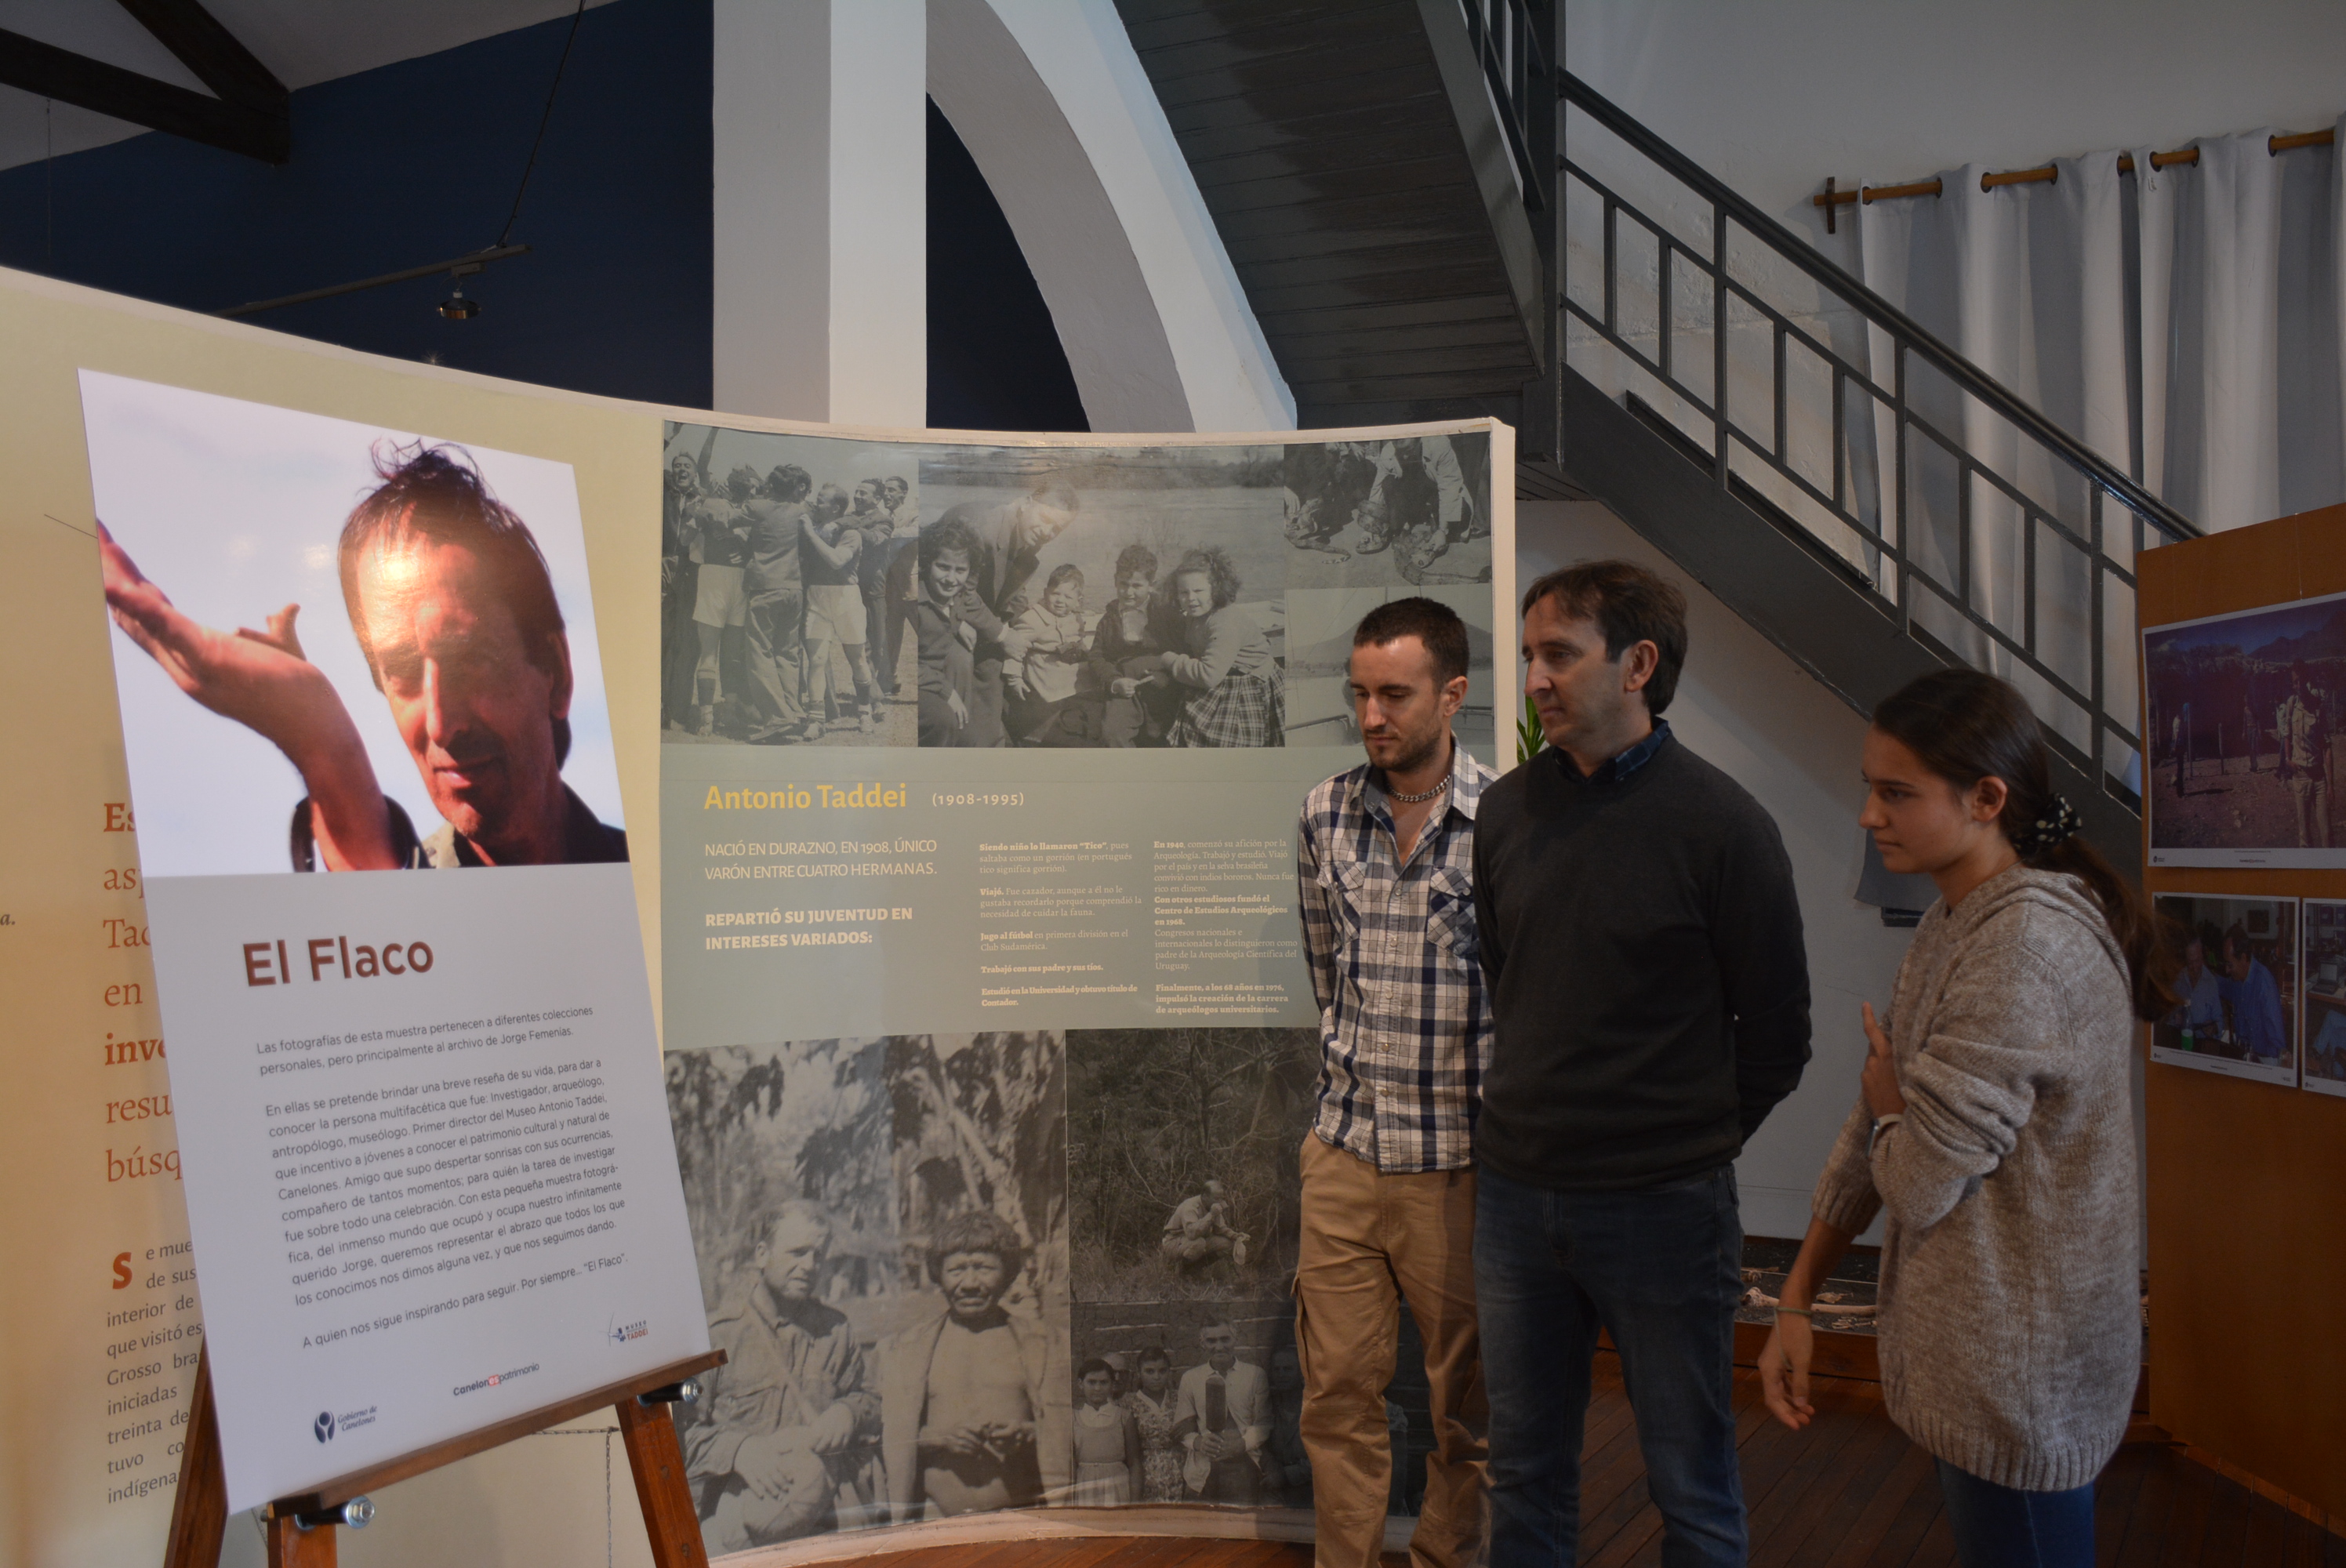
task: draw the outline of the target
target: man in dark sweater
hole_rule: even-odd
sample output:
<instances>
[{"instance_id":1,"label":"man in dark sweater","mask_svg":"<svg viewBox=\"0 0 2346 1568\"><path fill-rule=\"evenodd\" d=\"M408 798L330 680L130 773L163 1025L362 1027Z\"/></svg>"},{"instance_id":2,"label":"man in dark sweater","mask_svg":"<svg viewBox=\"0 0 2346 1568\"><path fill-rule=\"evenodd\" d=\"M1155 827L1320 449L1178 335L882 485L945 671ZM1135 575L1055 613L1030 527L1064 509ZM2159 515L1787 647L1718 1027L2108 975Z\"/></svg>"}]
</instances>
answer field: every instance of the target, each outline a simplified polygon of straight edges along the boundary
<instances>
[{"instance_id":1,"label":"man in dark sweater","mask_svg":"<svg viewBox=\"0 0 2346 1568\"><path fill-rule=\"evenodd\" d=\"M1547 1568L1576 1560L1582 1428L1598 1329L1619 1348L1655 1503L1665 1520L1664 1564L1742 1564L1747 1542L1730 1405L1733 1312L1740 1292L1740 1225L1731 1162L1770 1109L1797 1085L1809 1054L1809 982L1790 867L1774 822L1741 787L1677 742L1662 718L1687 649L1684 594L1635 564L1596 561L1543 575L1524 597L1525 686L1549 748L1484 791L1477 822L1473 889L1496 1033L1477 1134L1476 1292L1491 1418L1492 1568Z\"/></svg>"}]
</instances>

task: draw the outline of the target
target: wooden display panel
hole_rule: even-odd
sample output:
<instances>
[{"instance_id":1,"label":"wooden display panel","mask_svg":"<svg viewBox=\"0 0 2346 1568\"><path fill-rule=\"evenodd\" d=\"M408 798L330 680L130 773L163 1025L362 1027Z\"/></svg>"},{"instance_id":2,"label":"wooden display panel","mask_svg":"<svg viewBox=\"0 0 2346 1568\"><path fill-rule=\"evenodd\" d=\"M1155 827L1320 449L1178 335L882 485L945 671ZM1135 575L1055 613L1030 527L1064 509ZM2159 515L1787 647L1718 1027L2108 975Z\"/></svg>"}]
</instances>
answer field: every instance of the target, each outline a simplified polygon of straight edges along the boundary
<instances>
[{"instance_id":1,"label":"wooden display panel","mask_svg":"<svg viewBox=\"0 0 2346 1568\"><path fill-rule=\"evenodd\" d=\"M2147 1071L2151 1419L2175 1435L2332 1514L2346 1514L2346 1100L2148 1062ZM2145 627L2346 592L2346 506L2337 506L2151 550L2138 559L2138 619ZM2346 899L2346 871L2149 868L2146 820L2143 881L2147 891Z\"/></svg>"}]
</instances>

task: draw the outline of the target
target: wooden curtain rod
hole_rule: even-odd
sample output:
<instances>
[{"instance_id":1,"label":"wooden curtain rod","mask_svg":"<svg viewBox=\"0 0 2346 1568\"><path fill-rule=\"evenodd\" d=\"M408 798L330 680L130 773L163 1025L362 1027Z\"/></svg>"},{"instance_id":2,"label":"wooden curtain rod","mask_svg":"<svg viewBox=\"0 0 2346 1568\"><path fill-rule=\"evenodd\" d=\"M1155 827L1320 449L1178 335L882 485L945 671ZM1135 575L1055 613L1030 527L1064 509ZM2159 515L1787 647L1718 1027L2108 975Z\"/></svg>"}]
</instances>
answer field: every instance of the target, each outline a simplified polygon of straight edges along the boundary
<instances>
[{"instance_id":1,"label":"wooden curtain rod","mask_svg":"<svg viewBox=\"0 0 2346 1568\"><path fill-rule=\"evenodd\" d=\"M1810 199L1813 205L1826 210L1829 232L1834 231L1834 209L1841 205L1943 194L1943 182L1938 178L1899 185L1839 189L1833 178L1828 178L1825 190ZM2040 168L1983 174L1980 184L1984 191L2004 186L2055 182L2058 167L2050 165ZM2328 146L2335 144L2335 127L2319 130L2269 137L2269 155L2310 146ZM2196 146L2173 151L2151 154L2150 161L2155 170L2178 165L2197 165L2200 149ZM2132 155L2121 154L2116 165L2119 174L2134 173L2137 166Z\"/></svg>"}]
</instances>

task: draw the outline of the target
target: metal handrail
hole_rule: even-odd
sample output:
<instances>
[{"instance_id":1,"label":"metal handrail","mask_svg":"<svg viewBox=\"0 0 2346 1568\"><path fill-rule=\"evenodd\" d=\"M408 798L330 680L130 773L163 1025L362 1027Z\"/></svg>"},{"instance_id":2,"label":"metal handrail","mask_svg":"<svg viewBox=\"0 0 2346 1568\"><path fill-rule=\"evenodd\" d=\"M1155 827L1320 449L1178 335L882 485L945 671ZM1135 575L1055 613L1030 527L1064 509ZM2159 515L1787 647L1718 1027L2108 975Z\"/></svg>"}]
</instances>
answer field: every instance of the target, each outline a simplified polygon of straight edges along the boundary
<instances>
[{"instance_id":1,"label":"metal handrail","mask_svg":"<svg viewBox=\"0 0 2346 1568\"><path fill-rule=\"evenodd\" d=\"M1539 211L1548 204L1549 173L1534 155L1528 127L1528 107L1536 97L1535 87L1548 78L1547 62L1525 0L1460 0L1471 43L1484 78L1500 110L1499 121L1518 171L1526 208ZM1492 10L1497 13L1497 25L1493 25Z\"/></svg>"},{"instance_id":2,"label":"metal handrail","mask_svg":"<svg viewBox=\"0 0 2346 1568\"><path fill-rule=\"evenodd\" d=\"M2165 542L2198 536L2200 530L2027 402L1576 78L1559 72L1558 93L1672 178L1710 214L1708 245L1681 239L1567 156L1556 159L1560 178L1578 182L1602 201L1602 299L1585 306L1567 284L1556 292L1561 316L1581 324L1711 425L1711 449L1703 461L1721 493L1736 489L1738 444L1788 489L1847 529L1867 554L1869 591L1902 630L1945 657L1965 657L1941 636L1933 600L1986 649L2012 658L2084 723L2083 745L2065 736L2059 713L2045 713L2047 741L2132 809L2132 795L2110 782L2116 757L2105 741L2139 752L2133 715L2111 712L2105 585L2137 585L2129 565L2154 532ZM1908 371L1918 359L2082 481L2086 515L2072 524L1968 448L1915 404ZM1888 366L1858 362L1730 272L1730 221L1880 331L1892 344ZM2072 657L2045 644L2038 616L2040 524L2053 545L2082 556L2088 603L2070 605L2086 628L2081 685L2058 667ZM1831 378L1831 493L1804 474L1790 443L1787 350L1794 345L1823 366ZM1974 490L2020 518L2019 604L1998 612L1976 606ZM1730 395L1730 304L1749 311L1769 336L1772 430L1761 434L1738 420ZM1626 219L1653 239L1658 331L1651 353L1629 338L1623 319L1620 226ZM1681 258L1711 297L1708 395L1678 374L1673 295ZM1919 439L1951 460L1956 481L1952 515L1923 511L1925 533L1917 540L1909 452ZM1879 417L1895 421L1894 452L1878 453L1874 518L1866 518L1849 403L1852 387ZM2117 551L2104 524L2106 501L2125 508L2127 532ZM1952 548L1931 544L1938 527L1952 533Z\"/></svg>"},{"instance_id":3,"label":"metal handrail","mask_svg":"<svg viewBox=\"0 0 2346 1568\"><path fill-rule=\"evenodd\" d=\"M1776 253L1867 317L1905 348L1917 352L1964 391L2055 453L2127 508L2145 518L2171 541L2200 536L2202 531L1920 324L1571 73L1558 72L1558 97L1583 111L1765 243Z\"/></svg>"}]
</instances>

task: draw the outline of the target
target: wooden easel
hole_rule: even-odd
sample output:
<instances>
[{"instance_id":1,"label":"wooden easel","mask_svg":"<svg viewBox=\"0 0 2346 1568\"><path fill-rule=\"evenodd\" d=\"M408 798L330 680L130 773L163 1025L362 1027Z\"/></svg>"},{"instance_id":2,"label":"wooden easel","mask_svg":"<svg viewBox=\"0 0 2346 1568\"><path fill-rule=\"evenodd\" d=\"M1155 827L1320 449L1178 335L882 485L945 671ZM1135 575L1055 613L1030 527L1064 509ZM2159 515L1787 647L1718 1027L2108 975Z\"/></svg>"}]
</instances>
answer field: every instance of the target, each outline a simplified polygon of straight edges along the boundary
<instances>
[{"instance_id":1,"label":"wooden easel","mask_svg":"<svg viewBox=\"0 0 2346 1568\"><path fill-rule=\"evenodd\" d=\"M306 1493L278 1499L264 1510L270 1568L333 1568L337 1559L335 1528L344 1505L366 1493L606 1407L614 1407L644 1514L654 1562L660 1568L707 1568L708 1561L678 1439L668 1406L679 1397L680 1383L725 1362L720 1350L689 1358L333 1480ZM187 1436L163 1568L218 1568L228 1516L225 1476L206 1351L199 1358L189 1413Z\"/></svg>"}]
</instances>

